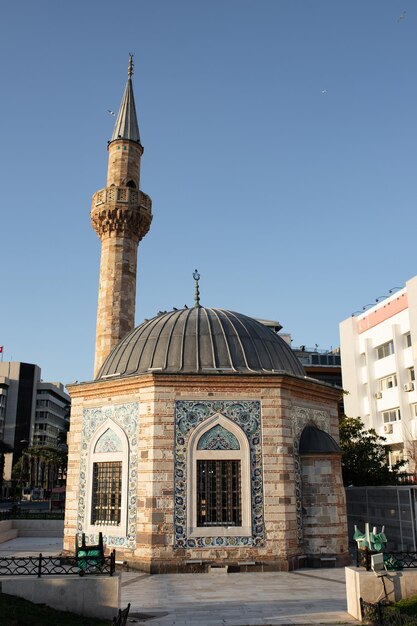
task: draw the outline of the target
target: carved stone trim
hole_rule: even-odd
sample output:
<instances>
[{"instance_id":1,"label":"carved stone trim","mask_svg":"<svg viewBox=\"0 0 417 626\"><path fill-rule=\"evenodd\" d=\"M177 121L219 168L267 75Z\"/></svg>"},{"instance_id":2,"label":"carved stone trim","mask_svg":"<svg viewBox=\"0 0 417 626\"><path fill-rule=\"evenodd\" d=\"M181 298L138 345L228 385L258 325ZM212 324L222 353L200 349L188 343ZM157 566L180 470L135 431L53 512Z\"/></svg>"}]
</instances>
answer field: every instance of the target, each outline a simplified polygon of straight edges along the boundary
<instances>
[{"instance_id":1,"label":"carved stone trim","mask_svg":"<svg viewBox=\"0 0 417 626\"><path fill-rule=\"evenodd\" d=\"M146 235L149 230L153 216L143 207L139 205L125 205L119 206L112 204L105 203L93 208L90 214L92 226L97 233L99 237L114 232L118 234L123 234L139 241Z\"/></svg>"},{"instance_id":2,"label":"carved stone trim","mask_svg":"<svg viewBox=\"0 0 417 626\"><path fill-rule=\"evenodd\" d=\"M302 431L306 425L312 423L322 430L330 434L330 416L328 411L299 406L293 406L291 409L291 419L293 434L294 438L300 437Z\"/></svg>"}]
</instances>

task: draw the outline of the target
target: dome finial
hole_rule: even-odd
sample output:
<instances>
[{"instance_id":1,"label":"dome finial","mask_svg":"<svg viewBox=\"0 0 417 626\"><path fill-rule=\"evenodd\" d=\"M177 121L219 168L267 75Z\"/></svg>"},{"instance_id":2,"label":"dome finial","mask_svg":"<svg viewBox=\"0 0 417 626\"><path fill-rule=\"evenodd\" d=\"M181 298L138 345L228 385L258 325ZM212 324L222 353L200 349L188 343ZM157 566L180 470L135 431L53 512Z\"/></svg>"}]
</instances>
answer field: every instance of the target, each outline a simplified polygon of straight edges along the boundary
<instances>
[{"instance_id":1,"label":"dome finial","mask_svg":"<svg viewBox=\"0 0 417 626\"><path fill-rule=\"evenodd\" d=\"M130 79L132 76L134 72L134 64L133 59L134 55L131 53L129 53L129 57L128 72L128 78Z\"/></svg>"},{"instance_id":2,"label":"dome finial","mask_svg":"<svg viewBox=\"0 0 417 626\"><path fill-rule=\"evenodd\" d=\"M200 297L199 286L200 274L199 274L197 269L196 268L193 274L193 277L195 281L194 307L199 307L200 305Z\"/></svg>"}]
</instances>

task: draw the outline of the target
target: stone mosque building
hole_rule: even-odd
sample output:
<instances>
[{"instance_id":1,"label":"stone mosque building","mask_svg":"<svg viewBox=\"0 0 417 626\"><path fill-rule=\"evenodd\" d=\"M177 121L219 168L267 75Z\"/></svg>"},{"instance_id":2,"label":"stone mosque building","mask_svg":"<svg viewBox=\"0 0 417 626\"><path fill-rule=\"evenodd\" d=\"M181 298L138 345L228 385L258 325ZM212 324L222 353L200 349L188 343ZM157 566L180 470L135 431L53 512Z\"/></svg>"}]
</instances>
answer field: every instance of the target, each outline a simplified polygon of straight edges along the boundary
<instances>
[{"instance_id":1,"label":"stone mosque building","mask_svg":"<svg viewBox=\"0 0 417 626\"><path fill-rule=\"evenodd\" d=\"M341 454L338 445L338 389L308 377L285 341L273 330L244 314L200 305L197 273L194 307L163 313L134 327L138 244L151 228L152 199L140 190L141 144L132 84L133 60L130 56L127 82L111 140L108 144L107 186L93 194L91 222L101 241L101 256L94 380L68 386L72 401L64 549L74 550L75 535L84 532L89 542L96 542L101 530L106 546L116 548L117 558L128 561L133 567L148 572L207 571L210 567L227 566L230 571L287 570L306 565L343 565L349 560L344 491L341 476Z\"/></svg>"}]
</instances>

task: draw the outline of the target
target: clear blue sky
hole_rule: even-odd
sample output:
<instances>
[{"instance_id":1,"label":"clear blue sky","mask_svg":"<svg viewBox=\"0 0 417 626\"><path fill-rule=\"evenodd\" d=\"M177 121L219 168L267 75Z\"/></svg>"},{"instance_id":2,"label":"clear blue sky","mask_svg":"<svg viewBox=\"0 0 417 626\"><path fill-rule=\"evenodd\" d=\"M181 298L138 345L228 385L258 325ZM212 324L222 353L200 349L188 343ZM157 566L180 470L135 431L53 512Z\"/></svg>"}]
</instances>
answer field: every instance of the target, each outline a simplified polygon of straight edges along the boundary
<instances>
[{"instance_id":1,"label":"clear blue sky","mask_svg":"<svg viewBox=\"0 0 417 626\"><path fill-rule=\"evenodd\" d=\"M192 271L197 267L201 274L202 305L227 308L253 316L279 320L296 344L326 348L338 345L338 322L417 273L416 227L417 173L417 5L409 0L206 0L99 0L63 2L22 0L3 4L0 29L1 101L1 270L0 345L4 344L4 358L39 363L44 380L91 380L93 366L100 244L88 221L92 194L106 184L107 146L115 122L106 109L118 110L126 80L128 52L135 53L134 87L144 153L142 161L142 189L153 198L154 219L150 232L139 246L136 324L162 310L193 303Z\"/></svg>"}]
</instances>

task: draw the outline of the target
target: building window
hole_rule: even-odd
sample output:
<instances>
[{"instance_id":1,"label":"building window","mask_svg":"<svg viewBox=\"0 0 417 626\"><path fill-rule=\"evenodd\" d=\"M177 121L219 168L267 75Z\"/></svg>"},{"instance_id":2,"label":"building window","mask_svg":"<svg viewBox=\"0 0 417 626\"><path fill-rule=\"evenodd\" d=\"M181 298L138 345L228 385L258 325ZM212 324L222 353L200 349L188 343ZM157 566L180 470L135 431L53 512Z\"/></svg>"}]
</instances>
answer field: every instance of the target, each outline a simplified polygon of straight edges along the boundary
<instances>
[{"instance_id":1,"label":"building window","mask_svg":"<svg viewBox=\"0 0 417 626\"><path fill-rule=\"evenodd\" d=\"M197 527L208 526L242 526L240 483L240 460L197 460Z\"/></svg>"},{"instance_id":2,"label":"building window","mask_svg":"<svg viewBox=\"0 0 417 626\"><path fill-rule=\"evenodd\" d=\"M379 391L382 391L393 388L393 387L397 387L397 379L396 374L393 374L386 377L382 378L378 380L378 387Z\"/></svg>"},{"instance_id":3,"label":"building window","mask_svg":"<svg viewBox=\"0 0 417 626\"><path fill-rule=\"evenodd\" d=\"M408 377L410 382L414 382L415 380L415 372L414 367L410 367L409 369L408 367Z\"/></svg>"},{"instance_id":4,"label":"building window","mask_svg":"<svg viewBox=\"0 0 417 626\"><path fill-rule=\"evenodd\" d=\"M91 519L91 524L119 525L121 518L121 498L122 476L122 463L120 462L107 462L93 463L93 489Z\"/></svg>"},{"instance_id":5,"label":"building window","mask_svg":"<svg viewBox=\"0 0 417 626\"><path fill-rule=\"evenodd\" d=\"M400 411L399 407L394 409L390 409L392 410L382 412L383 422L385 423L389 423L393 422L398 421L401 419Z\"/></svg>"},{"instance_id":6,"label":"building window","mask_svg":"<svg viewBox=\"0 0 417 626\"><path fill-rule=\"evenodd\" d=\"M392 340L389 341L377 347L376 348L377 360L381 359L393 354L394 354L394 345Z\"/></svg>"},{"instance_id":7,"label":"building window","mask_svg":"<svg viewBox=\"0 0 417 626\"><path fill-rule=\"evenodd\" d=\"M97 430L95 436L91 439L87 470L88 476L87 488L88 492L87 504L85 512L86 533L93 533L98 529L106 528L113 536L125 537L127 533L127 500L129 456L128 444L125 433L118 425L109 419Z\"/></svg>"},{"instance_id":8,"label":"building window","mask_svg":"<svg viewBox=\"0 0 417 626\"><path fill-rule=\"evenodd\" d=\"M217 415L198 426L192 434L188 442L187 467L187 534L191 537L209 537L227 534L227 536L248 536L252 535L251 518L252 503L251 498L250 453L249 443L245 433L240 427L224 416Z\"/></svg>"},{"instance_id":9,"label":"building window","mask_svg":"<svg viewBox=\"0 0 417 626\"><path fill-rule=\"evenodd\" d=\"M404 334L405 347L411 347L411 334L412 333L408 332Z\"/></svg>"}]
</instances>

